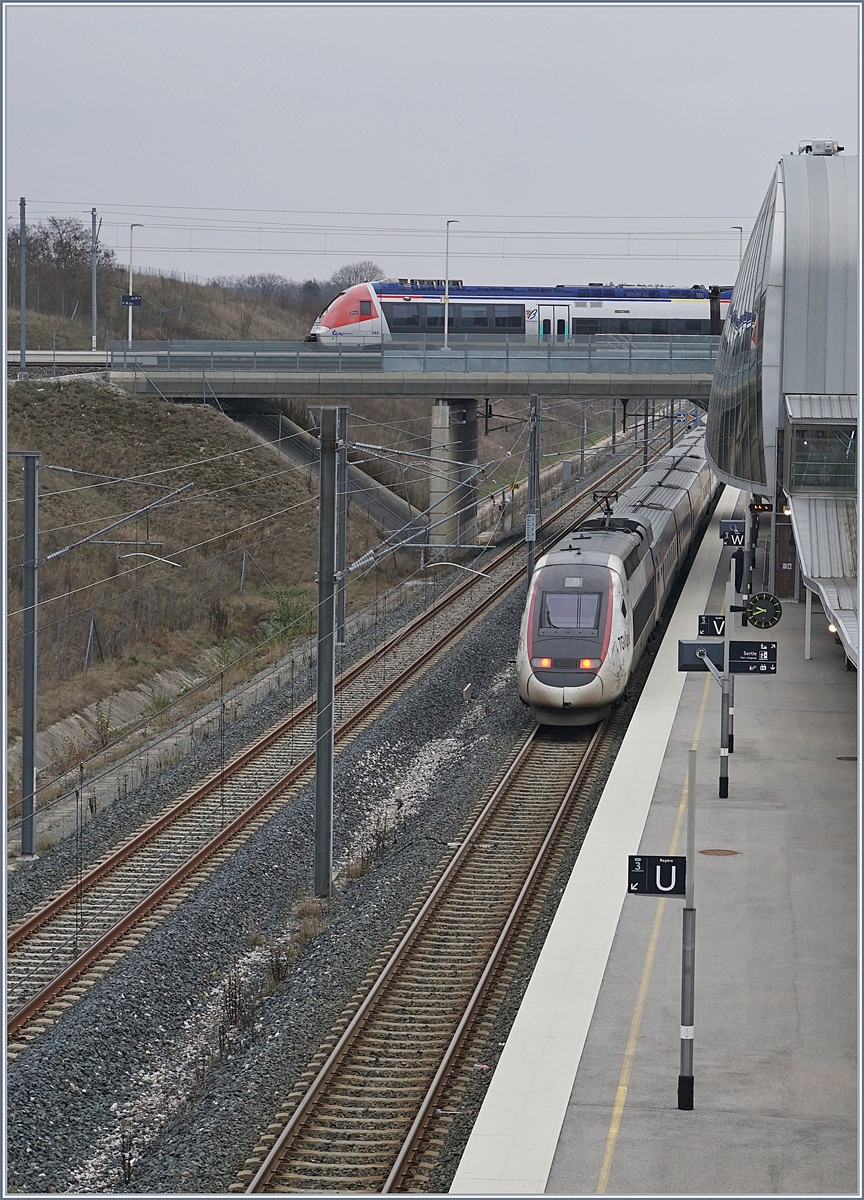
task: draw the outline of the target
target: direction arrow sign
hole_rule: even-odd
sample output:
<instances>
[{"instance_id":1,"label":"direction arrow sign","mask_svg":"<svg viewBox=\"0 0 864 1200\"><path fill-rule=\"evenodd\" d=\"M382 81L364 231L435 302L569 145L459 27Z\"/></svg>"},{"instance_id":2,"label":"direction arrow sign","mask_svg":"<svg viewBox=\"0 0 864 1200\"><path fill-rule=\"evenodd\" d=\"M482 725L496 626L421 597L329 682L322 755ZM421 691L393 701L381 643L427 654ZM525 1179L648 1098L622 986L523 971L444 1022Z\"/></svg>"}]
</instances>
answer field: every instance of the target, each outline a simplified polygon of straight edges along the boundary
<instances>
[{"instance_id":1,"label":"direction arrow sign","mask_svg":"<svg viewBox=\"0 0 864 1200\"><path fill-rule=\"evenodd\" d=\"M765 641L739 641L731 640L730 645L730 672L744 674L768 674L775 675L777 671L777 643Z\"/></svg>"},{"instance_id":2,"label":"direction arrow sign","mask_svg":"<svg viewBox=\"0 0 864 1200\"><path fill-rule=\"evenodd\" d=\"M133 294L125 294L121 296L121 304L128 307L135 306L141 306L142 302L142 298L141 295Z\"/></svg>"},{"instance_id":3,"label":"direction arrow sign","mask_svg":"<svg viewBox=\"0 0 864 1200\"><path fill-rule=\"evenodd\" d=\"M698 633L699 637L722 637L725 633L725 615L700 615L698 619Z\"/></svg>"},{"instance_id":4,"label":"direction arrow sign","mask_svg":"<svg viewBox=\"0 0 864 1200\"><path fill-rule=\"evenodd\" d=\"M686 856L646 856L628 856L628 894L665 895L684 896L686 884Z\"/></svg>"}]
</instances>

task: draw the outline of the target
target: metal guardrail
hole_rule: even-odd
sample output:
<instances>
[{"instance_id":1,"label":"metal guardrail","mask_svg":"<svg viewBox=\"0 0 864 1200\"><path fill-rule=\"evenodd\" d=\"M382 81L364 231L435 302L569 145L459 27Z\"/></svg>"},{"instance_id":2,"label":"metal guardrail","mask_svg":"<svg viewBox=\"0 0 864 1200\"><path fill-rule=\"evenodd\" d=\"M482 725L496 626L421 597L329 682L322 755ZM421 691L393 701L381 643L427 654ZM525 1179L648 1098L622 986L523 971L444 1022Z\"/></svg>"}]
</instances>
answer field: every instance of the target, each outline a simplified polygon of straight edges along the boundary
<instances>
[{"instance_id":1,"label":"metal guardrail","mask_svg":"<svg viewBox=\"0 0 864 1200\"><path fill-rule=\"evenodd\" d=\"M712 374L720 338L703 336L601 335L574 337L565 342L537 346L518 343L491 344L487 341L458 341L446 352L439 346L403 340L363 347L329 343L287 342L146 342L129 348L125 342L112 343L109 354L111 370L260 371L350 371L498 373L567 373L676 374L681 373Z\"/></svg>"}]
</instances>

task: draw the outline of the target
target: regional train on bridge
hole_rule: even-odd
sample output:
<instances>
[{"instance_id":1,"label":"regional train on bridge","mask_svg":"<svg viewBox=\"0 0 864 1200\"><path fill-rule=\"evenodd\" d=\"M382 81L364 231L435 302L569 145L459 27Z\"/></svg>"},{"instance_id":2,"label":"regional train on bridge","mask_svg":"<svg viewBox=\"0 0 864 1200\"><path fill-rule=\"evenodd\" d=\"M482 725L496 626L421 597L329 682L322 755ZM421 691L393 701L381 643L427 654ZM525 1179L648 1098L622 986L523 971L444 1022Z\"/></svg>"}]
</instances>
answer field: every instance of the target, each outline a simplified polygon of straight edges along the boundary
<instances>
[{"instance_id":1,"label":"regional train on bridge","mask_svg":"<svg viewBox=\"0 0 864 1200\"><path fill-rule=\"evenodd\" d=\"M519 695L538 723L548 725L586 725L603 719L622 695L670 595L673 583L695 538L709 516L717 484L705 457L703 428L687 434L616 501L608 500L603 516L590 519L539 558L528 591L519 634L516 662Z\"/></svg>"},{"instance_id":2,"label":"regional train on bridge","mask_svg":"<svg viewBox=\"0 0 864 1200\"><path fill-rule=\"evenodd\" d=\"M376 345L396 339L423 339L430 345L443 344L445 306L448 312L448 340L500 339L530 345L564 342L579 335L602 333L621 334L720 334L731 296L731 287L695 285L691 288L597 284L533 288L473 286L450 280L446 305L444 280L401 279L353 285L334 299L316 320L306 340L325 344Z\"/></svg>"}]
</instances>

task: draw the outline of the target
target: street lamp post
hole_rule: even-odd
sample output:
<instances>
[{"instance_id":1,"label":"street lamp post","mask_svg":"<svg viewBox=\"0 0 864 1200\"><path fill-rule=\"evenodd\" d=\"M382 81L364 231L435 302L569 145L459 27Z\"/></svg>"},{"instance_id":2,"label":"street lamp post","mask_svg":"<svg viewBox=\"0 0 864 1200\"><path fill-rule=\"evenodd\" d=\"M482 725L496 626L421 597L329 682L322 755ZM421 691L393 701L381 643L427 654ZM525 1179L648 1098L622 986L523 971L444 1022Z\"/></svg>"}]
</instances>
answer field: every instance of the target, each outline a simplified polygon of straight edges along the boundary
<instances>
[{"instance_id":1,"label":"street lamp post","mask_svg":"<svg viewBox=\"0 0 864 1200\"><path fill-rule=\"evenodd\" d=\"M448 219L446 223L445 250L445 284L444 307L444 333L443 350L449 350L448 339L449 317L449 241L450 225L454 223L459 223L458 219Z\"/></svg>"},{"instance_id":2,"label":"street lamp post","mask_svg":"<svg viewBox=\"0 0 864 1200\"><path fill-rule=\"evenodd\" d=\"M739 268L741 263L743 255L743 227L739 226L730 227L731 230L737 230L739 233Z\"/></svg>"},{"instance_id":3,"label":"street lamp post","mask_svg":"<svg viewBox=\"0 0 864 1200\"><path fill-rule=\"evenodd\" d=\"M142 223L134 223L130 225L130 244L129 267L129 294L131 299L133 283L133 231L135 227L143 227ZM130 302L128 309L128 346L131 350L133 337L132 330L132 317L133 309Z\"/></svg>"}]
</instances>

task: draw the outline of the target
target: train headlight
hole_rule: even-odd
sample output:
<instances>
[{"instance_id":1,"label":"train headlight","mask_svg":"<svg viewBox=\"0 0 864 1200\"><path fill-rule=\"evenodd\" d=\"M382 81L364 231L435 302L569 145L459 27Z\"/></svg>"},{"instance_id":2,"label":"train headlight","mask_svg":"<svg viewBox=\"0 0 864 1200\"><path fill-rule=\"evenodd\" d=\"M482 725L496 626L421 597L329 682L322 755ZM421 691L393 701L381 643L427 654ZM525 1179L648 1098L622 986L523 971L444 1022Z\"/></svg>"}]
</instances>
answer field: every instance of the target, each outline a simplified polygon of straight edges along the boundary
<instances>
[{"instance_id":1,"label":"train headlight","mask_svg":"<svg viewBox=\"0 0 864 1200\"><path fill-rule=\"evenodd\" d=\"M837 628L833 623L828 625L828 629L829 633L833 634L837 634Z\"/></svg>"},{"instance_id":2,"label":"train headlight","mask_svg":"<svg viewBox=\"0 0 864 1200\"><path fill-rule=\"evenodd\" d=\"M539 658L531 658L531 665L536 668L547 669L551 668L553 661L551 657L543 657Z\"/></svg>"},{"instance_id":3,"label":"train headlight","mask_svg":"<svg viewBox=\"0 0 864 1200\"><path fill-rule=\"evenodd\" d=\"M590 658L579 659L579 668L582 670L586 670L599 668L602 660Z\"/></svg>"}]
</instances>

